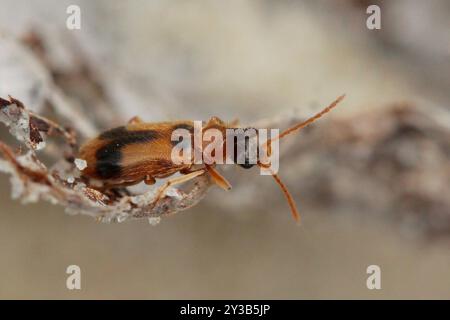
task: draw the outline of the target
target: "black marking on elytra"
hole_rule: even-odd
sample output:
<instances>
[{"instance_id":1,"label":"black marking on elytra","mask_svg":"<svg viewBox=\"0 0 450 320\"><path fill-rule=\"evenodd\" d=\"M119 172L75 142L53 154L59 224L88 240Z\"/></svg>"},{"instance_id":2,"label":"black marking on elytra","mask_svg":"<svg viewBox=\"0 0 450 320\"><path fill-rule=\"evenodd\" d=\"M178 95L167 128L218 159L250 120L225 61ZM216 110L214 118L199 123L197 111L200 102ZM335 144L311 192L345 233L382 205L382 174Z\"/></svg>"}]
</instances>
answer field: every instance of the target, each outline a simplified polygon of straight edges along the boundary
<instances>
[{"instance_id":1,"label":"black marking on elytra","mask_svg":"<svg viewBox=\"0 0 450 320\"><path fill-rule=\"evenodd\" d=\"M103 162L101 163L97 163L96 168L96 172L99 177L103 179L111 179L120 176L122 169L120 165L107 162Z\"/></svg>"},{"instance_id":2,"label":"black marking on elytra","mask_svg":"<svg viewBox=\"0 0 450 320\"><path fill-rule=\"evenodd\" d=\"M123 146L119 143L109 143L104 146L98 149L96 153L96 172L100 178L107 179L119 176L121 171L121 167L120 162L122 158L121 147Z\"/></svg>"},{"instance_id":3,"label":"black marking on elytra","mask_svg":"<svg viewBox=\"0 0 450 320\"><path fill-rule=\"evenodd\" d=\"M122 148L128 145L138 143L146 143L158 138L159 136L158 132L154 130L143 130L129 131L124 126L107 131L99 136L100 139L112 139L107 144L97 150L96 155L96 172L98 176L104 179L110 179L119 176L121 172Z\"/></svg>"}]
</instances>

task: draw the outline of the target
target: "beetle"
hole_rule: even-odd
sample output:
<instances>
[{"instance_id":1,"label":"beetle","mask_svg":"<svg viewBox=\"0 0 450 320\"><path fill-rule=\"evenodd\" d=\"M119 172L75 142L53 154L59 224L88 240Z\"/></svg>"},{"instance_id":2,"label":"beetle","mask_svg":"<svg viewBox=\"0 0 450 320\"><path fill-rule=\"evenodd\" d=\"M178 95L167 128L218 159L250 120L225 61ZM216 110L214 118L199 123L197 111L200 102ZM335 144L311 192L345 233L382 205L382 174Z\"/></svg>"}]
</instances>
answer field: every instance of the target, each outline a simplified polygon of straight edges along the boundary
<instances>
[{"instance_id":1,"label":"beetle","mask_svg":"<svg viewBox=\"0 0 450 320\"><path fill-rule=\"evenodd\" d=\"M208 174L217 185L226 190L231 189L231 185L215 168L216 164L193 165L192 163L176 164L171 160L171 155L174 144L172 140L172 132L177 129L185 129L192 133L194 129L194 121L178 121L151 123L143 122L139 117L133 117L127 125L111 129L102 133L97 137L88 141L80 148L79 157L87 162L87 166L82 172L82 177L91 178L102 181L104 189L134 185L143 181L150 186L158 179L168 178L176 173L182 174L167 180L157 191L154 204L163 196L166 189L170 186L183 183L203 174ZM282 132L277 136L267 140L266 147L270 153L272 142L298 130L310 124L332 109L346 96L342 95L328 106L318 113L304 121L293 126ZM286 187L282 182L278 175L272 172L272 175L282 190L287 200L294 218L298 222L300 217L294 201ZM217 128L224 133L226 129L236 127L236 123L227 123L213 116L201 129ZM239 165L244 168L249 168L253 166L247 162ZM256 164L263 168L268 168L258 159Z\"/></svg>"}]
</instances>

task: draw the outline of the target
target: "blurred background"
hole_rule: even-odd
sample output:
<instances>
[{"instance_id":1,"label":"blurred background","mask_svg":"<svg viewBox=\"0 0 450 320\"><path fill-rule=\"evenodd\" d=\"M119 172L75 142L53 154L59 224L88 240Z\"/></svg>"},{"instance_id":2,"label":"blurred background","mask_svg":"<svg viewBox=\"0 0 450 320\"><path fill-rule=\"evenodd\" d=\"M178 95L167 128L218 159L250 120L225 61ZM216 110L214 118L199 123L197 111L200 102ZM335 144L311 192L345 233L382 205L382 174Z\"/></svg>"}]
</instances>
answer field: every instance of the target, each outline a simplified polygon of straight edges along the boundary
<instances>
[{"instance_id":1,"label":"blurred background","mask_svg":"<svg viewBox=\"0 0 450 320\"><path fill-rule=\"evenodd\" d=\"M259 175L258 169L225 168L222 172L235 187L228 194L214 186L198 206L164 219L154 228L145 219L116 224L102 224L87 216L67 216L61 207L42 202L26 206L11 200L8 176L0 175L0 298L60 298L187 299L450 298L450 68L450 3L444 0L350 1L98 1L0 1L0 97L15 96L37 112L44 112L52 91L60 90L75 109L95 120L98 130L117 125L138 114L146 121L208 118L215 115L229 121L238 117L243 125L262 123L282 128L317 111L345 92L347 96L339 107L308 129L280 143L283 154L279 171L297 201L304 220L300 227L295 224L280 190L270 177ZM67 291L65 268L74 263L82 268L82 290ZM373 264L381 266L381 290L366 289L366 268ZM368 30L366 7L376 3L381 9L381 30ZM81 30L66 28L67 6L74 4L81 8ZM0 139L9 140L8 131L1 125Z\"/></svg>"}]
</instances>

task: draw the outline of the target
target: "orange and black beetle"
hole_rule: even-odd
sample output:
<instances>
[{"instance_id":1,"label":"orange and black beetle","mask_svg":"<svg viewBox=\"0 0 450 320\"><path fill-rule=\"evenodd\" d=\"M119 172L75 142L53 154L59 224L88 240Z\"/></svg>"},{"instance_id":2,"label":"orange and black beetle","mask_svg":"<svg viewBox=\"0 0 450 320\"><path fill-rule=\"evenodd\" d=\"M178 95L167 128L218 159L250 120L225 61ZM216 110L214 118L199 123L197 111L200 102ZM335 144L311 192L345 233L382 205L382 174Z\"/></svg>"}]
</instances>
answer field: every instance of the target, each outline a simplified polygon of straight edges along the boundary
<instances>
[{"instance_id":1,"label":"orange and black beetle","mask_svg":"<svg viewBox=\"0 0 450 320\"><path fill-rule=\"evenodd\" d=\"M181 128L193 131L194 121L181 121L150 123L145 123L135 116L127 125L109 130L84 144L80 149L79 157L87 162L87 166L82 172L84 177L103 181L105 189L120 186L129 186L143 181L147 184L154 184L157 179L166 178L178 172L182 175L168 180L164 185L159 188L155 202L164 195L164 191L171 185L182 183L203 174L209 174L217 185L227 190L231 188L230 184L215 168L215 164L208 165L176 164L171 159L172 149L174 145L171 137L174 130ZM276 137L269 139L267 145L269 150L272 142L300 129L313 122L336 106L345 97L342 95L326 108L312 117L284 131ZM222 132L237 125L233 123L226 123L214 116L204 125L203 129L212 128L218 129ZM292 211L294 218L298 221L299 215L294 202L287 189L276 174L271 174L284 192ZM261 167L265 166L258 160L257 165ZM252 165L243 164L244 169Z\"/></svg>"}]
</instances>

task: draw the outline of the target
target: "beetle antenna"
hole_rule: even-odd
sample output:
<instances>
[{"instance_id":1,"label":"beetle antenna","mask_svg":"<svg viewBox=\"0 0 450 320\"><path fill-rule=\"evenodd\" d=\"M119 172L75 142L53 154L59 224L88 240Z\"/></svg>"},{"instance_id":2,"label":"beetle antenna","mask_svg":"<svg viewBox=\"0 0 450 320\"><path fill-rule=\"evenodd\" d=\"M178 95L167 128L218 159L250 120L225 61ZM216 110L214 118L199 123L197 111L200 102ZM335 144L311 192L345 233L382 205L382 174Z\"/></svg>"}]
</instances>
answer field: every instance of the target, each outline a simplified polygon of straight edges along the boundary
<instances>
[{"instance_id":1,"label":"beetle antenna","mask_svg":"<svg viewBox=\"0 0 450 320\"><path fill-rule=\"evenodd\" d=\"M345 95L346 94L343 94L334 101L327 107L323 109L323 110L301 123L297 124L292 127L287 129L274 138L268 140L268 144L269 146L272 141L280 139L287 135L292 133L305 127L321 117L335 107L344 99Z\"/></svg>"},{"instance_id":2,"label":"beetle antenna","mask_svg":"<svg viewBox=\"0 0 450 320\"><path fill-rule=\"evenodd\" d=\"M299 225L301 221L301 218L294 200L291 195L287 188L281 180L279 176L270 169L270 167L258 162L258 166L262 168L264 168L270 170L272 176L280 187L284 194L286 198L291 209L292 215L295 220Z\"/></svg>"},{"instance_id":3,"label":"beetle antenna","mask_svg":"<svg viewBox=\"0 0 450 320\"><path fill-rule=\"evenodd\" d=\"M271 142L282 138L287 135L288 135L305 127L318 119L335 107L345 98L345 94L339 97L328 106L318 113L304 121L292 127L287 129L277 136L271 139L268 139L264 146L268 148L269 155L271 152ZM297 209L295 202L292 197L287 188L283 183L277 174L276 175L272 170L271 174L283 192L286 198L291 209L292 214L297 223L300 223L300 215ZM258 163L259 167L271 170L269 166L267 166L259 162Z\"/></svg>"}]
</instances>

